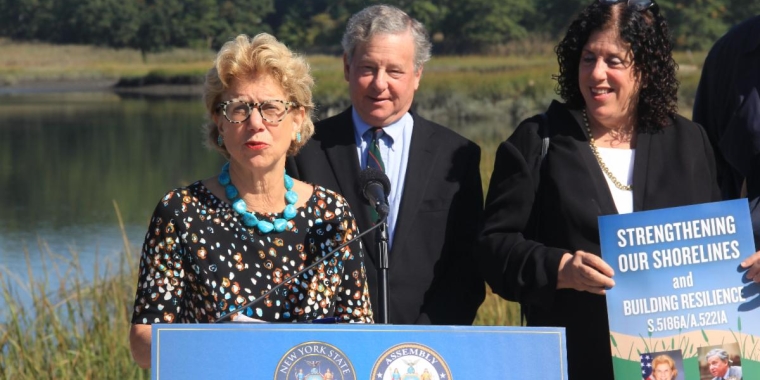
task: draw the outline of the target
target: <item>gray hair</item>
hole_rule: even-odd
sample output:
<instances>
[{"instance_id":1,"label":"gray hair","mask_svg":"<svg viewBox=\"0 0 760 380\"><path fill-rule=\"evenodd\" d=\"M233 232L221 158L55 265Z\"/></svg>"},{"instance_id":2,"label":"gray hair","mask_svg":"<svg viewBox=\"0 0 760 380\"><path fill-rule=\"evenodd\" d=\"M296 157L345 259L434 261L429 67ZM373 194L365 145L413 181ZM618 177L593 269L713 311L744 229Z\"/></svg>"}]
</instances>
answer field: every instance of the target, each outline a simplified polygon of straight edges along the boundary
<instances>
[{"instance_id":1,"label":"gray hair","mask_svg":"<svg viewBox=\"0 0 760 380\"><path fill-rule=\"evenodd\" d=\"M387 5L376 5L365 8L353 15L348 21L341 43L348 60L350 62L357 45L366 42L376 35L381 34L399 34L411 31L414 42L415 52L415 60L414 65L415 71L419 71L426 62L430 60L432 45L424 25L401 10L395 7Z\"/></svg>"},{"instance_id":2,"label":"gray hair","mask_svg":"<svg viewBox=\"0 0 760 380\"><path fill-rule=\"evenodd\" d=\"M715 348L711 350L706 354L705 359L709 361L709 358L715 356L719 357L722 361L730 363L732 362L729 359L727 351L723 349L717 348Z\"/></svg>"}]
</instances>

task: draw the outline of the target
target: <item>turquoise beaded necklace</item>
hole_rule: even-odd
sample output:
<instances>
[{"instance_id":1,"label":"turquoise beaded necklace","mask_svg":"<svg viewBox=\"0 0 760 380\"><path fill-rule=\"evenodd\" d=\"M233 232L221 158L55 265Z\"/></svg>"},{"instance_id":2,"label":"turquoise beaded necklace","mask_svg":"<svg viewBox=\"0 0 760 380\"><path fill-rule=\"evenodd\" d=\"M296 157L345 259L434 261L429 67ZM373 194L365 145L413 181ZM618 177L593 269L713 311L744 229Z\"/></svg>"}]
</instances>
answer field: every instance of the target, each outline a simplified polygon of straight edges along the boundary
<instances>
[{"instance_id":1,"label":"turquoise beaded necklace","mask_svg":"<svg viewBox=\"0 0 760 380\"><path fill-rule=\"evenodd\" d=\"M232 202L232 208L242 216L242 224L250 228L257 227L262 234L266 234L272 231L281 232L285 231L287 226L287 222L295 217L297 213L295 205L298 199L297 193L292 190L294 183L293 179L285 173L284 178L284 185L286 190L285 199L287 204L282 213L283 218L275 218L274 223L264 220L260 220L251 212L247 211L247 205L243 199L239 198L239 192L232 182L229 172L229 162L224 164L218 179L219 183L224 187L227 198Z\"/></svg>"}]
</instances>

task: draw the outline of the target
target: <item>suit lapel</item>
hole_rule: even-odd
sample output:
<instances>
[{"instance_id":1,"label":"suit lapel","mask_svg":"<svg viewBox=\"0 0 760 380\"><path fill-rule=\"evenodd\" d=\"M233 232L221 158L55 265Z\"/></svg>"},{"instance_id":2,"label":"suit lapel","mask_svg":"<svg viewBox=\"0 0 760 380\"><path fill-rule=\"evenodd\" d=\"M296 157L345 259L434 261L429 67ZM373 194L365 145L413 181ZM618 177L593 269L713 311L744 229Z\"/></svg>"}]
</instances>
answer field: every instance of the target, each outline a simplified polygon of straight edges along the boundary
<instances>
[{"instance_id":1,"label":"suit lapel","mask_svg":"<svg viewBox=\"0 0 760 380\"><path fill-rule=\"evenodd\" d=\"M358 181L358 173L361 169L357 153L354 128L352 117L352 108L348 109L336 117L334 123L319 131L325 134L324 141L329 141L335 144L328 146L323 146L334 175L340 187L339 191L348 201L361 232L367 230L372 224L371 216L369 212L369 204L360 191ZM364 250L373 262L377 262L376 258L375 235L371 232L362 239L364 243Z\"/></svg>"},{"instance_id":2,"label":"suit lapel","mask_svg":"<svg viewBox=\"0 0 760 380\"><path fill-rule=\"evenodd\" d=\"M613 199L604 174L596 158L588 145L588 138L580 111L570 111L579 126L583 126L583 135L587 137L584 141L579 141L579 145L586 145L578 147L588 170L588 173L598 196L600 215L618 214L618 211ZM648 168L651 139L651 135L647 133L641 133L637 135L636 150L634 154L634 168L632 186L633 184L633 211L640 211L644 209L644 201Z\"/></svg>"},{"instance_id":3,"label":"suit lapel","mask_svg":"<svg viewBox=\"0 0 760 380\"><path fill-rule=\"evenodd\" d=\"M419 209L430 179L432 165L436 155L434 139L435 135L433 127L425 120L412 113L413 119L413 128L408 160L404 183L404 189L400 205L395 228L393 247L390 253L391 255L401 247L404 240L408 237L411 225L416 220L415 215Z\"/></svg>"},{"instance_id":4,"label":"suit lapel","mask_svg":"<svg viewBox=\"0 0 760 380\"><path fill-rule=\"evenodd\" d=\"M597 196L596 200L598 204L589 206L595 208L602 215L617 214L618 212L611 194L610 190L600 166L589 145L589 138L580 111L569 111L576 125L581 131L581 135L585 138L576 140L577 148L585 165L587 172Z\"/></svg>"},{"instance_id":5,"label":"suit lapel","mask_svg":"<svg viewBox=\"0 0 760 380\"><path fill-rule=\"evenodd\" d=\"M637 135L636 151L634 155L634 164L633 179L632 183L633 187L633 211L643 211L645 206L644 202L647 178L649 160L649 156L651 145L651 134L647 133L641 133Z\"/></svg>"}]
</instances>

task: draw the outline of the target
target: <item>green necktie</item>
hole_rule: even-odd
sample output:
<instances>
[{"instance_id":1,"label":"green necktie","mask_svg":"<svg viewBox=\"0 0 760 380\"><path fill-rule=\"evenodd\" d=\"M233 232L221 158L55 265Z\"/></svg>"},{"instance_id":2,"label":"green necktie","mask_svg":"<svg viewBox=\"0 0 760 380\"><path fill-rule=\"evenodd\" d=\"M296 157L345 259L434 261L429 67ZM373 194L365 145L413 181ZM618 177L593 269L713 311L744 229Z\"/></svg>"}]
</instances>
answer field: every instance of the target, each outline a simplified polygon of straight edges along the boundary
<instances>
[{"instance_id":1,"label":"green necktie","mask_svg":"<svg viewBox=\"0 0 760 380\"><path fill-rule=\"evenodd\" d=\"M379 141L384 133L381 127L374 127L370 129L370 133L372 134L370 143L368 147L367 164L367 168L372 168L377 169L383 172L385 171L384 164L379 148Z\"/></svg>"},{"instance_id":2,"label":"green necktie","mask_svg":"<svg viewBox=\"0 0 760 380\"><path fill-rule=\"evenodd\" d=\"M379 141L384 133L381 127L372 127L368 133L371 133L371 140L368 147L366 165L367 168L372 168L380 171L384 173L384 164L379 148ZM370 204L370 213L373 224L377 221L379 216L374 207Z\"/></svg>"}]
</instances>

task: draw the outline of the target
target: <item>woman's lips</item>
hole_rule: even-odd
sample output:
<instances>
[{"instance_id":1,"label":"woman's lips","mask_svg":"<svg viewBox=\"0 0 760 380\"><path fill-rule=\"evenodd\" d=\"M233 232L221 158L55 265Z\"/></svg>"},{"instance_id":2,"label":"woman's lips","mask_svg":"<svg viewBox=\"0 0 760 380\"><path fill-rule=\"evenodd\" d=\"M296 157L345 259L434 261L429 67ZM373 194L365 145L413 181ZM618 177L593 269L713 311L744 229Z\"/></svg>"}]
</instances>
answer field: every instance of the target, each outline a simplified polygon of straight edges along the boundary
<instances>
[{"instance_id":1,"label":"woman's lips","mask_svg":"<svg viewBox=\"0 0 760 380\"><path fill-rule=\"evenodd\" d=\"M250 149L255 150L259 150L264 149L269 146L268 145L268 144L261 142L247 142L245 145Z\"/></svg>"},{"instance_id":2,"label":"woman's lips","mask_svg":"<svg viewBox=\"0 0 760 380\"><path fill-rule=\"evenodd\" d=\"M591 88L590 91L591 96L596 99L603 99L609 96L613 93L613 90L609 88Z\"/></svg>"}]
</instances>

